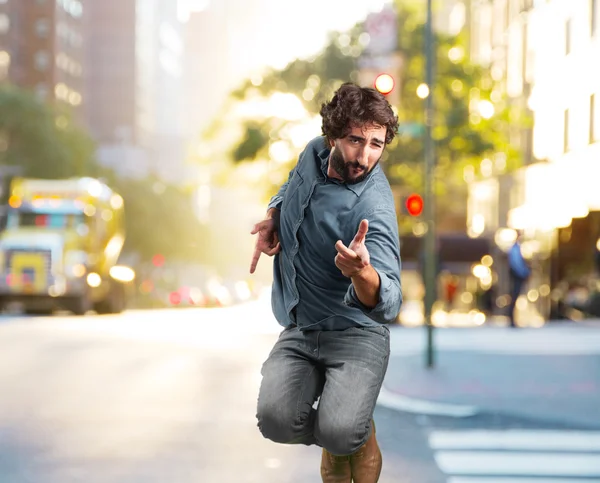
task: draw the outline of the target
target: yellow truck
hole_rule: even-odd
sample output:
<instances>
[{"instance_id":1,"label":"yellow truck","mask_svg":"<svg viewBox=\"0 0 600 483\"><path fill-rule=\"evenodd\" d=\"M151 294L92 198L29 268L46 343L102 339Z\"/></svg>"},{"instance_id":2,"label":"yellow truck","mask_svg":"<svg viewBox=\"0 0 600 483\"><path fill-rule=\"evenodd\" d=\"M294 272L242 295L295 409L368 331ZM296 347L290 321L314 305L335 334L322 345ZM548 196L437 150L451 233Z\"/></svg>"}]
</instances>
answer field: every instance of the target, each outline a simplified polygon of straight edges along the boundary
<instances>
[{"instance_id":1,"label":"yellow truck","mask_svg":"<svg viewBox=\"0 0 600 483\"><path fill-rule=\"evenodd\" d=\"M125 240L123 198L98 179L84 177L59 180L16 178L11 181L5 225L0 235L0 305L5 306L12 302L19 302L27 313L50 313L56 309L69 310L81 316L90 310L103 314L120 312L125 308L128 294L133 284L135 274L132 268L117 263Z\"/></svg>"}]
</instances>

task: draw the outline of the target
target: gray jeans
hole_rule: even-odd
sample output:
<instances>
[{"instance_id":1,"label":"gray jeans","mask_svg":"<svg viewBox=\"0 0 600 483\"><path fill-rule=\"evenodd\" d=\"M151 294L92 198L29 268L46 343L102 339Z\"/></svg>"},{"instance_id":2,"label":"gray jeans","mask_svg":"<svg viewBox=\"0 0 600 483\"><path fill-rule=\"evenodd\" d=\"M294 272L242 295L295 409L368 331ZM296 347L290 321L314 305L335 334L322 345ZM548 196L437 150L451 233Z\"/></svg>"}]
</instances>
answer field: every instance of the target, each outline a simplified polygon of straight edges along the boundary
<instances>
[{"instance_id":1,"label":"gray jeans","mask_svg":"<svg viewBox=\"0 0 600 483\"><path fill-rule=\"evenodd\" d=\"M258 426L263 436L277 443L315 445L323 447L335 455L350 455L362 446L370 436L372 416L387 368L390 350L390 330L384 325L376 327L347 329L342 331L300 331L295 327L284 329L260 371L263 377L259 393L257 413ZM319 397L318 408L312 407Z\"/></svg>"}]
</instances>

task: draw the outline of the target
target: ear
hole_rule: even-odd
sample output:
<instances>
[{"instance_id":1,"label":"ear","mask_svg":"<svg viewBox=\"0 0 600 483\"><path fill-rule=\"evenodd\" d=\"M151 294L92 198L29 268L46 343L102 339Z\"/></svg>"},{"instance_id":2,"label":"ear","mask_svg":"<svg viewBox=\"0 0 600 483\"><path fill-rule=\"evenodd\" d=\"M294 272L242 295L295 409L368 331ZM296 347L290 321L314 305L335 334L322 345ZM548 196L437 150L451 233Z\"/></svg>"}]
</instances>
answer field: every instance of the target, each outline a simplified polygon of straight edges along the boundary
<instances>
[{"instance_id":1,"label":"ear","mask_svg":"<svg viewBox=\"0 0 600 483\"><path fill-rule=\"evenodd\" d=\"M329 143L331 148L334 148L335 147L335 143L334 140L329 139Z\"/></svg>"}]
</instances>

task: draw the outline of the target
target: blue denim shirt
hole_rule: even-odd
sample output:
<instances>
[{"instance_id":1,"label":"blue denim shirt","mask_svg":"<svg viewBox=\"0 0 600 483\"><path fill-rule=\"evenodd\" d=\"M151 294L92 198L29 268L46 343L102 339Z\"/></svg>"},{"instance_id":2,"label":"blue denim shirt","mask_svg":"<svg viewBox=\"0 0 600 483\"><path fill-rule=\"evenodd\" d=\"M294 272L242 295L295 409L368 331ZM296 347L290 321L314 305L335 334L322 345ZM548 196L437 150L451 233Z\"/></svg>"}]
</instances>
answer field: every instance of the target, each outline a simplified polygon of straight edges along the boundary
<instances>
[{"instance_id":1,"label":"blue denim shirt","mask_svg":"<svg viewBox=\"0 0 600 483\"><path fill-rule=\"evenodd\" d=\"M390 186L380 166L374 167L365 180L355 184L348 184L326 177L330 150L324 137L318 137L310 142L300 156L287 181L269 203L269 208L280 208L279 237L282 251L274 259L274 281L272 291L272 306L275 317L283 328L295 324L302 330L343 330L350 327L369 326L394 322L397 318L402 301L400 277L400 248L394 200ZM340 239L347 247L356 234L361 220L366 218L369 222L366 244L372 265L380 277L379 302L374 308L368 308L361 303L349 278L345 277L335 265L335 242Z\"/></svg>"}]
</instances>

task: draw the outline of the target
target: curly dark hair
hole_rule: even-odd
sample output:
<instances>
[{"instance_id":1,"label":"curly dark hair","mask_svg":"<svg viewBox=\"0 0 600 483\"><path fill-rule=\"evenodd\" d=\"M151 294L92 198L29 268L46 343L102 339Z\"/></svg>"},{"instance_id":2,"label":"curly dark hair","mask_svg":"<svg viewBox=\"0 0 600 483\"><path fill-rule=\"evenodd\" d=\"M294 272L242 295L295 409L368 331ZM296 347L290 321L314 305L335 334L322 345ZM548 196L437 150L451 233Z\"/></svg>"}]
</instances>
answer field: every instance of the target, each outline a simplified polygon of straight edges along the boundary
<instances>
[{"instance_id":1,"label":"curly dark hair","mask_svg":"<svg viewBox=\"0 0 600 483\"><path fill-rule=\"evenodd\" d=\"M387 128L385 141L388 145L395 137L398 127L398 120L385 96L373 88L361 87L352 83L344 83L335 93L330 102L322 104L320 112L322 119L322 133L327 137L328 141L344 138L354 126L359 126L370 123L378 124Z\"/></svg>"}]
</instances>

